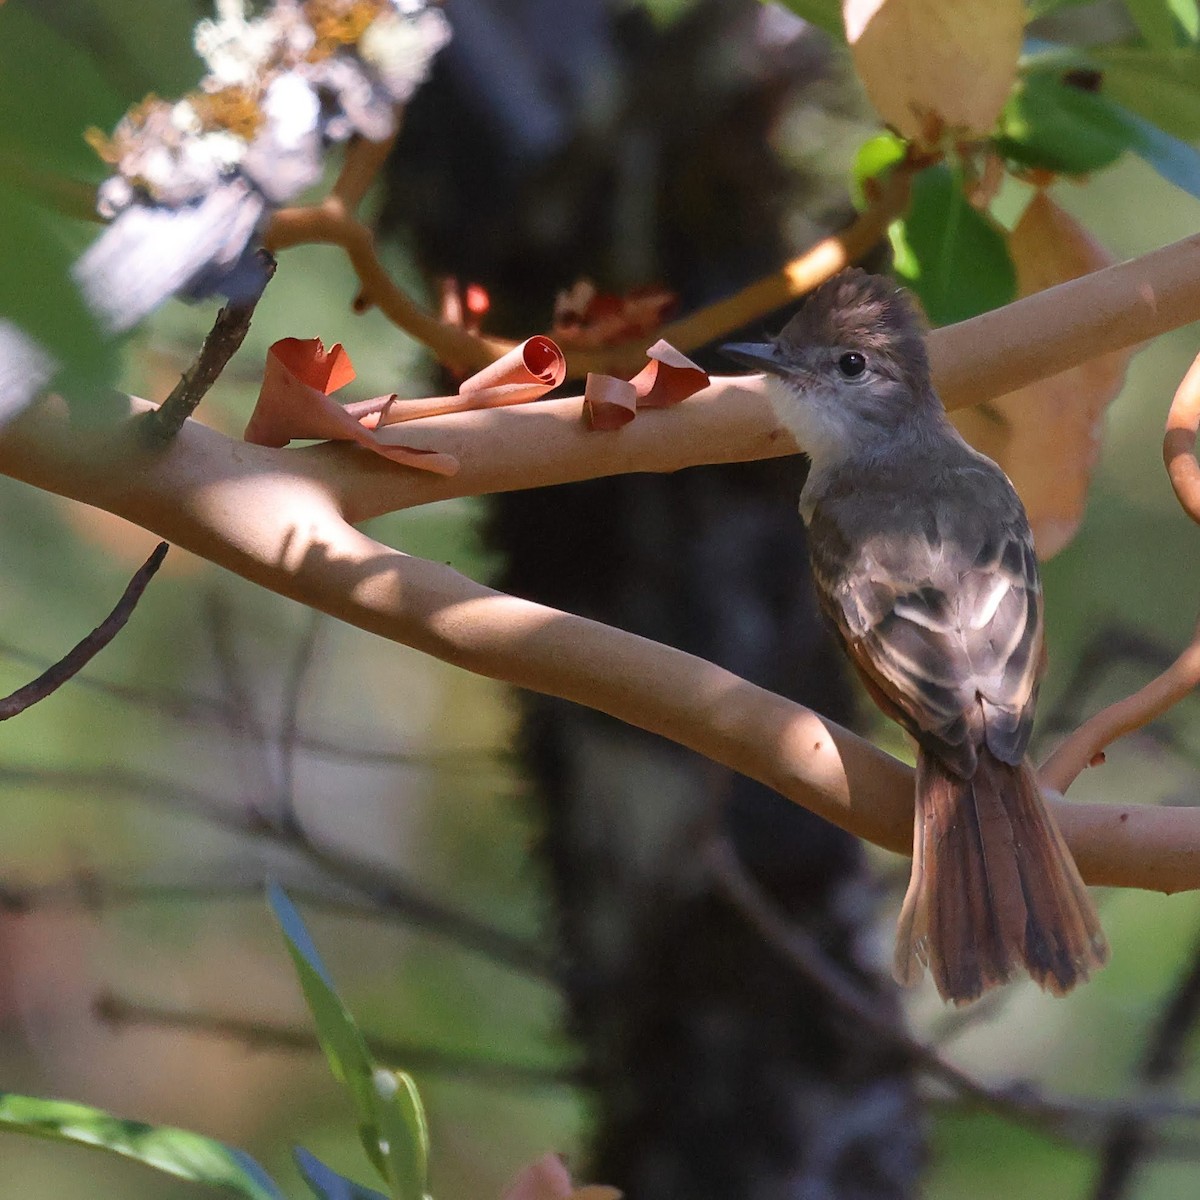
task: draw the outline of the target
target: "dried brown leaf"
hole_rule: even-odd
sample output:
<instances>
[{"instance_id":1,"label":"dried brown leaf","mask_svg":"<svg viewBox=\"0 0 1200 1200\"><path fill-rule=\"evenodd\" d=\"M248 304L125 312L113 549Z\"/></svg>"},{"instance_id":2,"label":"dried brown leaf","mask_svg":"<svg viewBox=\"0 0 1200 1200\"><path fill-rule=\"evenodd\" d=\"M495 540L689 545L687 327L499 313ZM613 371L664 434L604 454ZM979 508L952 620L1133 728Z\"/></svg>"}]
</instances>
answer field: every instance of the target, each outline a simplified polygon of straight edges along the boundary
<instances>
[{"instance_id":1,"label":"dried brown leaf","mask_svg":"<svg viewBox=\"0 0 1200 1200\"><path fill-rule=\"evenodd\" d=\"M654 285L636 288L622 295L599 291L590 280L580 279L571 288L559 293L556 299L552 332L560 343L572 349L595 349L646 335L658 328L679 303L675 292Z\"/></svg>"}]
</instances>

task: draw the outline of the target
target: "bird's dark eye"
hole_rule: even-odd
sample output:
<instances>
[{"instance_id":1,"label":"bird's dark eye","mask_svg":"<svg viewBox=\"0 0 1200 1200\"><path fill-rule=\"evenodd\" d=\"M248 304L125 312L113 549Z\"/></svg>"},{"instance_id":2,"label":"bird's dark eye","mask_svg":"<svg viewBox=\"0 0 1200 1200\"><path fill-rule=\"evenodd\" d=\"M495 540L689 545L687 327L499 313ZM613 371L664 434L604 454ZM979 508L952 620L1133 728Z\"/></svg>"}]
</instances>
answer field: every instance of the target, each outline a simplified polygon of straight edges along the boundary
<instances>
[{"instance_id":1,"label":"bird's dark eye","mask_svg":"<svg viewBox=\"0 0 1200 1200\"><path fill-rule=\"evenodd\" d=\"M866 369L866 360L864 355L858 352L851 351L843 354L838 360L838 369L844 377L852 379L861 375Z\"/></svg>"}]
</instances>

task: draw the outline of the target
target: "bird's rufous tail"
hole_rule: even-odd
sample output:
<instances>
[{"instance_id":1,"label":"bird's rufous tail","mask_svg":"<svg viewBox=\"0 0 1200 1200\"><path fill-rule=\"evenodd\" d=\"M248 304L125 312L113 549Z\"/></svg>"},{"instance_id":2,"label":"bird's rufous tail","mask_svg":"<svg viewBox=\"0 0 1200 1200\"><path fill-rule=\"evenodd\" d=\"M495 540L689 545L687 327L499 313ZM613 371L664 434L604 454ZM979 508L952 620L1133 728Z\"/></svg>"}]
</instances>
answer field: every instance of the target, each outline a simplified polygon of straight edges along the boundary
<instances>
[{"instance_id":1,"label":"bird's rufous tail","mask_svg":"<svg viewBox=\"0 0 1200 1200\"><path fill-rule=\"evenodd\" d=\"M975 1000L987 990L1025 972L1044 989L1061 996L1107 962L1108 948L1095 908L1027 761L1012 767L982 747L975 776L966 780L951 773L933 756L921 751L918 759L913 871L898 923L894 973L900 984L915 984L927 964L942 998L960 1005Z\"/></svg>"}]
</instances>

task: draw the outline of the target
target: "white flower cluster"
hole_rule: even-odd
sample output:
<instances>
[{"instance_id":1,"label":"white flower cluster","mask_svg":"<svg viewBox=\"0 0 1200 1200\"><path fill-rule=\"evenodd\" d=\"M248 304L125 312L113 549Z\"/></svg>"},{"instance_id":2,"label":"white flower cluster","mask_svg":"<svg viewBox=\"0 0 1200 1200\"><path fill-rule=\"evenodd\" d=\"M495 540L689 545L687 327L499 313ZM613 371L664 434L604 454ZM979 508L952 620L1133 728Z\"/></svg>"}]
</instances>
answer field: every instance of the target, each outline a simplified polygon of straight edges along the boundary
<instances>
[{"instance_id":1,"label":"white flower cluster","mask_svg":"<svg viewBox=\"0 0 1200 1200\"><path fill-rule=\"evenodd\" d=\"M241 302L258 295L270 274L258 249L271 212L320 178L326 145L357 134L378 141L394 132L397 111L426 77L433 57L449 38L449 25L432 0L274 0L257 16L248 15L245 0L217 0L216 19L199 22L195 46L209 69L197 90L176 103L149 97L126 115L110 138L91 134L98 151L115 169L99 190L98 209L112 222L77 262L73 273L87 301L103 325L113 333L128 330L170 295L198 298L217 293Z\"/></svg>"},{"instance_id":2,"label":"white flower cluster","mask_svg":"<svg viewBox=\"0 0 1200 1200\"><path fill-rule=\"evenodd\" d=\"M405 103L426 76L433 58L451 36L443 13L426 0L275 0L258 16L247 15L245 0L217 0L217 16L197 24L194 46L209 68L197 93L173 104L152 97L126 115L102 150L116 172L99 190L98 211L110 219L136 202L176 207L197 202L234 175L242 175L272 204L281 204L320 178L325 145L357 135L379 141L394 132L396 106Z\"/></svg>"},{"instance_id":3,"label":"white flower cluster","mask_svg":"<svg viewBox=\"0 0 1200 1200\"><path fill-rule=\"evenodd\" d=\"M251 87L282 63L301 61L316 43L316 35L312 26L303 16L302 8L297 3L279 3L258 19L247 19L244 0L216 0L217 20L201 20L196 27L194 42L196 52L209 65L206 86L213 88L240 86Z\"/></svg>"},{"instance_id":4,"label":"white flower cluster","mask_svg":"<svg viewBox=\"0 0 1200 1200\"><path fill-rule=\"evenodd\" d=\"M245 140L227 129L205 130L193 100L185 99L173 104L151 99L122 120L111 142L117 173L100 185L96 204L100 214L109 219L144 196L160 204L175 208L209 194L221 179L236 172L248 148Z\"/></svg>"}]
</instances>

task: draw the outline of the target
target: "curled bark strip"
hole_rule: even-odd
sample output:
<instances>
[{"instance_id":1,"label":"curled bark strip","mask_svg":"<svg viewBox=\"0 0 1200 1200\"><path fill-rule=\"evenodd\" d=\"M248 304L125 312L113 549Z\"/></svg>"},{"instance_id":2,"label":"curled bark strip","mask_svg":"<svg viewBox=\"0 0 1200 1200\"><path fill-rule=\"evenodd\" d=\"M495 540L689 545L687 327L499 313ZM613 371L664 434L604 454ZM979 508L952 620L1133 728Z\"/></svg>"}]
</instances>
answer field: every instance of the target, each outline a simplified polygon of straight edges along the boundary
<instances>
[{"instance_id":1,"label":"curled bark strip","mask_svg":"<svg viewBox=\"0 0 1200 1200\"><path fill-rule=\"evenodd\" d=\"M511 342L481 335L425 311L394 282L379 258L372 232L343 201L335 192L316 205L280 210L273 218L264 241L272 253L302 244L330 244L342 248L359 280L358 312L376 306L393 324L428 346L445 366L480 369L512 349ZM799 297L869 252L886 233L888 225L907 208L912 170L903 168L894 170L870 204L845 230L820 240L802 255L738 292L660 328L663 337L688 350L703 345ZM614 345L570 353L570 377L581 378L589 372L621 374L637 370L646 348L646 337ZM364 161L371 152L367 143L359 152Z\"/></svg>"},{"instance_id":2,"label":"curled bark strip","mask_svg":"<svg viewBox=\"0 0 1200 1200\"><path fill-rule=\"evenodd\" d=\"M586 379L583 401L584 416L589 428L599 431L613 431L621 428L633 420L636 415L638 396L634 383L607 375L589 373Z\"/></svg>"},{"instance_id":3,"label":"curled bark strip","mask_svg":"<svg viewBox=\"0 0 1200 1200\"><path fill-rule=\"evenodd\" d=\"M637 394L637 408L659 408L673 406L704 388L709 382L708 374L665 340L661 339L647 350L648 363L631 381Z\"/></svg>"},{"instance_id":4,"label":"curled bark strip","mask_svg":"<svg viewBox=\"0 0 1200 1200\"><path fill-rule=\"evenodd\" d=\"M709 384L709 375L665 340L660 340L645 352L649 361L629 382L606 374L588 373L586 381L583 413L588 427L593 430L610 431L620 428L632 421L638 410L670 407L697 393Z\"/></svg>"},{"instance_id":5,"label":"curled bark strip","mask_svg":"<svg viewBox=\"0 0 1200 1200\"><path fill-rule=\"evenodd\" d=\"M543 394L562 384L566 376L566 360L560 348L549 337L536 334L512 349L460 385L460 393L466 394L482 392L495 387L523 386L541 388Z\"/></svg>"},{"instance_id":6,"label":"curled bark strip","mask_svg":"<svg viewBox=\"0 0 1200 1200\"><path fill-rule=\"evenodd\" d=\"M903 854L912 848L912 774L901 763L815 715L696 659L629 634L487 590L441 565L410 557L364 537L352 525L381 513L438 500L637 471L673 471L692 465L776 457L800 449L779 426L759 377L714 378L709 387L672 414L648 413L615 438L596 438L579 421L579 397L429 419L405 428L415 442L448 449L463 463L455 479L389 469L375 457L321 445L286 454L234 441L196 422L186 422L169 454L151 454L133 431L146 402L129 399L130 422L101 430L79 429L61 398L46 396L0 429L0 474L114 512L260 585L390 640L410 645L467 670L594 707L688 746L771 787L863 838ZM1200 235L931 334L930 349L938 391L951 409L981 401L1119 346L1129 345L1200 318ZM1200 807L1054 803L1054 813L1087 883L1168 892L1200 888Z\"/></svg>"},{"instance_id":7,"label":"curled bark strip","mask_svg":"<svg viewBox=\"0 0 1200 1200\"><path fill-rule=\"evenodd\" d=\"M386 444L329 395L356 378L352 363L340 343L327 352L320 340L287 338L275 342L269 350L258 402L243 435L247 442L279 449L296 439L351 441L394 462L447 477L457 473L458 460L433 448L413 447L396 442ZM365 402L377 412L384 411L394 398L389 396Z\"/></svg>"},{"instance_id":8,"label":"curled bark strip","mask_svg":"<svg viewBox=\"0 0 1200 1200\"><path fill-rule=\"evenodd\" d=\"M1196 522L1200 524L1200 465L1195 452L1198 429L1200 425L1200 355L1198 355L1177 390L1168 415L1163 445L1164 463L1174 491L1185 512Z\"/></svg>"},{"instance_id":9,"label":"curled bark strip","mask_svg":"<svg viewBox=\"0 0 1200 1200\"><path fill-rule=\"evenodd\" d=\"M34 680L0 701L0 721L17 715L50 695L75 675L102 649L109 644L126 623L149 583L160 567L168 550L168 542L159 543L146 561L133 576L119 601L107 618L65 656Z\"/></svg>"},{"instance_id":10,"label":"curled bark strip","mask_svg":"<svg viewBox=\"0 0 1200 1200\"><path fill-rule=\"evenodd\" d=\"M397 400L394 396L346 405L346 411L370 428L381 429L386 426L436 415L508 406L540 399L562 383L566 374L566 360L558 346L549 338L539 335L528 339L462 383L457 396Z\"/></svg>"}]
</instances>

